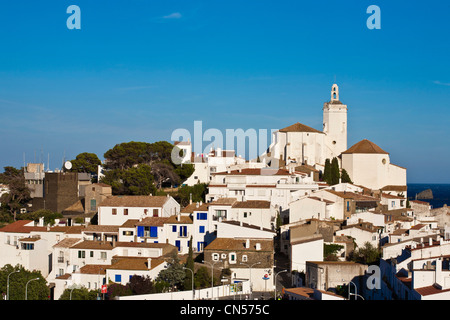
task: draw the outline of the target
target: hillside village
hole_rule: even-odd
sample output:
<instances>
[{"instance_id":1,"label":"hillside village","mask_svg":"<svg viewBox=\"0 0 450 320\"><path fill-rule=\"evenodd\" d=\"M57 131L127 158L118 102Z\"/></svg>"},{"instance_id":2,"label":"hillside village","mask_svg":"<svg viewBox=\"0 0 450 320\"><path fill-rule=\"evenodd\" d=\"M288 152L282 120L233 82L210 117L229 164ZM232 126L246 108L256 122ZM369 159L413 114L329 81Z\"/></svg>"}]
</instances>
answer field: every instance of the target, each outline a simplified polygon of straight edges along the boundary
<instances>
[{"instance_id":1,"label":"hillside village","mask_svg":"<svg viewBox=\"0 0 450 320\"><path fill-rule=\"evenodd\" d=\"M194 171L182 184L189 186L206 183L207 189L204 199L181 205L171 193L142 195L114 194L112 186L101 180L93 183L90 174L69 171L45 172L39 164L27 164L24 175L31 192L35 209L50 208L64 216L47 225L42 217L39 221L18 219L0 229L0 267L21 265L28 270L38 270L46 280L51 292L51 299L59 299L65 290L82 287L104 293L111 284L126 285L134 275L155 279L173 263L173 256L185 264L192 251L195 262L193 270L185 270L187 275L196 273L202 266L228 286L228 296L224 287L202 293L185 288L183 299L208 299L229 298L232 294L242 294L247 298L270 298L294 300L337 300L354 299L377 300L411 300L450 299L450 216L447 207L433 208L426 202L408 199L407 170L391 162L390 154L374 142L364 139L351 146L347 146L347 105L341 102L338 85L333 84L330 100L323 104L323 128L318 130L301 123L292 124L273 133L271 146L256 160L245 160L232 150L213 149L207 154L194 154L190 141L177 141L173 144L185 152L184 163L193 165ZM332 161L338 164L338 177L333 181L329 179ZM172 299L162 293L142 295L147 299ZM373 279L372 265L377 266L377 287L366 285ZM1 193L8 193L8 185L3 185Z\"/></svg>"}]
</instances>

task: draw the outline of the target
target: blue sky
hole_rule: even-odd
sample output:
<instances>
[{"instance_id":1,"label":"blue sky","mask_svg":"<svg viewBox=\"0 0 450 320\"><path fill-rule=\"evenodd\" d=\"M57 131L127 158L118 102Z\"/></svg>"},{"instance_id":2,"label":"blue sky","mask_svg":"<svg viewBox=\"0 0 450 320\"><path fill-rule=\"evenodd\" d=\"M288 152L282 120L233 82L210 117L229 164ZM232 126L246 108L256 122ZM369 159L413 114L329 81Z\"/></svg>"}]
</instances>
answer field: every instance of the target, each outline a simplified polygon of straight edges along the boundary
<instances>
[{"instance_id":1,"label":"blue sky","mask_svg":"<svg viewBox=\"0 0 450 320\"><path fill-rule=\"evenodd\" d=\"M100 157L117 143L132 141L170 141L171 133L178 128L193 129L194 120L202 120L204 129L278 129L299 122L321 130L323 103L329 100L331 87L335 79L340 88L340 98L348 107L348 147L365 138L371 140L390 153L391 162L408 168L408 182L450 183L450 131L448 121L450 114L450 22L450 1L363 1L269 1L165 0L89 1L82 0L32 1L3 1L0 5L0 151L0 166L22 166L24 152L27 163L42 159L46 164L49 153L51 170L60 167L63 158L72 159L81 152L94 152ZM74 4L81 8L81 30L70 30L66 27L67 7ZM374 4L381 8L381 30L370 30L366 27L367 7Z\"/></svg>"}]
</instances>

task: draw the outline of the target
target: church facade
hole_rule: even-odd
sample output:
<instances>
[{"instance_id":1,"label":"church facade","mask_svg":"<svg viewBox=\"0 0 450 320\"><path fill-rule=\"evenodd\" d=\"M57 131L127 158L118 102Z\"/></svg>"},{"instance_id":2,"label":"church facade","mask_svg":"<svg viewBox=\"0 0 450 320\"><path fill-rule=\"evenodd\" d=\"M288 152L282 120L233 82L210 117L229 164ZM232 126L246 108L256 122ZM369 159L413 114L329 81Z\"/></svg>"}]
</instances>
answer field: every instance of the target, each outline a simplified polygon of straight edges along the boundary
<instances>
[{"instance_id":1,"label":"church facade","mask_svg":"<svg viewBox=\"0 0 450 320\"><path fill-rule=\"evenodd\" d=\"M339 89L337 85L333 84L331 92L331 100L323 104L323 132L300 123L296 123L292 125L274 132L272 138L272 142L265 156L272 161L274 166L283 166L291 163L315 165L324 165L326 158L331 159L338 156L347 149L347 105L343 104L339 99Z\"/></svg>"},{"instance_id":2,"label":"church facade","mask_svg":"<svg viewBox=\"0 0 450 320\"><path fill-rule=\"evenodd\" d=\"M345 169L354 183L373 189L381 189L387 186L406 186L406 169L390 163L389 154L374 143L366 139L362 140L351 147L347 149L347 106L340 101L338 85L332 84L331 99L323 104L323 127L322 131L310 127L301 123L297 123L274 132L272 136L272 142L267 151L261 158L272 167L278 167L299 166L305 164L323 169L326 160L336 157L339 161L341 169Z\"/></svg>"}]
</instances>

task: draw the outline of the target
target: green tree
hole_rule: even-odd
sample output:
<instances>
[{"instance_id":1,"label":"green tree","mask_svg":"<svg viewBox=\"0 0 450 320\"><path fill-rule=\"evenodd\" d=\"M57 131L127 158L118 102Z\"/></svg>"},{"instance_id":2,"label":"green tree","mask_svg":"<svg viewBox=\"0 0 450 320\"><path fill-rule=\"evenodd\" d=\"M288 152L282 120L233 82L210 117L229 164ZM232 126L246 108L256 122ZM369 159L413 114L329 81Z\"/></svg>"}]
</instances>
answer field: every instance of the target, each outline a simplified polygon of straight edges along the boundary
<instances>
[{"instance_id":1,"label":"green tree","mask_svg":"<svg viewBox=\"0 0 450 320\"><path fill-rule=\"evenodd\" d=\"M25 184L25 180L24 176L23 169L19 170L12 167L4 167L5 172L1 175L0 179L3 183L8 184L9 192L2 195L0 199L1 204L3 212L9 212L14 221L16 220L17 214L21 208L25 208L27 202L31 200L30 191Z\"/></svg>"},{"instance_id":2,"label":"green tree","mask_svg":"<svg viewBox=\"0 0 450 320\"><path fill-rule=\"evenodd\" d=\"M134 275L130 278L129 285L133 295L148 294L155 293L155 289L154 284L152 280L149 276L144 276Z\"/></svg>"},{"instance_id":3,"label":"green tree","mask_svg":"<svg viewBox=\"0 0 450 320\"><path fill-rule=\"evenodd\" d=\"M205 267L203 266L198 269L196 274L195 275L194 284L195 282L195 288L206 288L211 286L211 272Z\"/></svg>"},{"instance_id":4,"label":"green tree","mask_svg":"<svg viewBox=\"0 0 450 320\"><path fill-rule=\"evenodd\" d=\"M174 197L180 204L182 206L187 206L192 196L192 200L194 203L197 202L204 202L205 200L205 196L207 192L207 184L200 183L194 184L196 185L190 186L184 185L179 188L177 193Z\"/></svg>"},{"instance_id":5,"label":"green tree","mask_svg":"<svg viewBox=\"0 0 450 320\"><path fill-rule=\"evenodd\" d=\"M0 269L0 288L1 292L6 294L7 290L7 278L10 273L9 284L9 290L10 300L26 300L48 300L50 292L45 279L42 275L41 272L36 270L32 271L26 270L23 266L19 265L14 266L7 264ZM16 273L10 274L14 271ZM38 280L31 280L36 279Z\"/></svg>"},{"instance_id":6,"label":"green tree","mask_svg":"<svg viewBox=\"0 0 450 320\"><path fill-rule=\"evenodd\" d=\"M330 159L327 158L325 161L325 165L324 170L322 177L323 181L328 182L326 183L330 184L331 178L331 164Z\"/></svg>"},{"instance_id":7,"label":"green tree","mask_svg":"<svg viewBox=\"0 0 450 320\"><path fill-rule=\"evenodd\" d=\"M165 269L161 270L156 279L156 281L162 281L167 283L173 290L178 288L182 288L185 276L185 271L182 264L181 264L178 256L176 252L174 252L171 257Z\"/></svg>"},{"instance_id":8,"label":"green tree","mask_svg":"<svg viewBox=\"0 0 450 320\"><path fill-rule=\"evenodd\" d=\"M80 173L85 172L83 173L97 174L99 164L101 166L101 162L97 155L93 153L84 152L79 154L78 154L75 159L70 161L72 164L72 168L69 170L72 172L78 172Z\"/></svg>"},{"instance_id":9,"label":"green tree","mask_svg":"<svg viewBox=\"0 0 450 320\"><path fill-rule=\"evenodd\" d=\"M132 167L126 170L114 169L106 171L104 176L99 180L106 184L111 185L113 195L147 195L156 193L156 189L154 185L154 180L151 167L145 164L141 164L136 167Z\"/></svg>"},{"instance_id":10,"label":"green tree","mask_svg":"<svg viewBox=\"0 0 450 320\"><path fill-rule=\"evenodd\" d=\"M181 183L183 182L192 175L195 169L193 164L189 164L187 163L185 164L181 164L175 167L175 173L179 176L180 182Z\"/></svg>"},{"instance_id":11,"label":"green tree","mask_svg":"<svg viewBox=\"0 0 450 320\"><path fill-rule=\"evenodd\" d=\"M344 183L353 183L349 175L345 169L342 169L341 174L341 182Z\"/></svg>"},{"instance_id":12,"label":"green tree","mask_svg":"<svg viewBox=\"0 0 450 320\"><path fill-rule=\"evenodd\" d=\"M358 263L370 265L371 264L379 264L379 261L381 257L381 250L375 247L369 242L365 242L363 246L358 248L354 250L350 258L353 262L354 261Z\"/></svg>"},{"instance_id":13,"label":"green tree","mask_svg":"<svg viewBox=\"0 0 450 320\"><path fill-rule=\"evenodd\" d=\"M330 183L332 185L338 184L339 182L340 174L339 169L339 165L338 161L336 157L335 156L332 160L331 164Z\"/></svg>"},{"instance_id":14,"label":"green tree","mask_svg":"<svg viewBox=\"0 0 450 320\"><path fill-rule=\"evenodd\" d=\"M59 300L97 300L98 292L98 290L90 290L84 287L80 287L82 288L69 289L69 288L65 289L61 296L60 296Z\"/></svg>"},{"instance_id":15,"label":"green tree","mask_svg":"<svg viewBox=\"0 0 450 320\"><path fill-rule=\"evenodd\" d=\"M192 276L194 271L195 273L194 266L193 250L192 246L193 238L194 237L190 236L188 256L186 262L185 267L193 271L185 270L186 272L186 276L184 280L184 286L185 290L192 287Z\"/></svg>"},{"instance_id":16,"label":"green tree","mask_svg":"<svg viewBox=\"0 0 450 320\"><path fill-rule=\"evenodd\" d=\"M115 297L120 296L127 296L132 295L132 291L128 283L126 286L119 283L113 283L109 285L108 285L106 297L107 300L114 300Z\"/></svg>"},{"instance_id":17,"label":"green tree","mask_svg":"<svg viewBox=\"0 0 450 320\"><path fill-rule=\"evenodd\" d=\"M338 251L344 248L344 246L336 244L324 244L324 260L327 261L337 261L338 259L337 255L336 254Z\"/></svg>"},{"instance_id":18,"label":"green tree","mask_svg":"<svg viewBox=\"0 0 450 320\"><path fill-rule=\"evenodd\" d=\"M54 212L50 210L46 209L42 209L32 212L28 212L20 215L20 220L32 220L36 222L38 222L40 218L44 218L44 224L47 225L54 225L55 223L55 219L62 218L64 216L60 213Z\"/></svg>"}]
</instances>

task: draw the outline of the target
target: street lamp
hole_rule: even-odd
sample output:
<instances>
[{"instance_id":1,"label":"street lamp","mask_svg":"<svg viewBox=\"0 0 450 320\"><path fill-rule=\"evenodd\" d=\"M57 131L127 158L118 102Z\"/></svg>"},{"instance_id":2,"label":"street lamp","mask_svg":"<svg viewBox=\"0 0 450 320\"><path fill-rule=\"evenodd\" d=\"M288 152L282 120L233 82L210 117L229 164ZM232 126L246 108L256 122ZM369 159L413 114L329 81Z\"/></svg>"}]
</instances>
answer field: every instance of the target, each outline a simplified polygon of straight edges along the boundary
<instances>
[{"instance_id":1,"label":"street lamp","mask_svg":"<svg viewBox=\"0 0 450 320\"><path fill-rule=\"evenodd\" d=\"M35 279L30 279L26 284L25 299L26 301L27 299L27 290L28 284L32 281L39 280L39 278L33 278Z\"/></svg>"},{"instance_id":2,"label":"street lamp","mask_svg":"<svg viewBox=\"0 0 450 320\"><path fill-rule=\"evenodd\" d=\"M17 271L14 271L8 274L7 279L7 300L9 300L9 278L11 274L20 272L20 270L15 270Z\"/></svg>"},{"instance_id":3,"label":"street lamp","mask_svg":"<svg viewBox=\"0 0 450 320\"><path fill-rule=\"evenodd\" d=\"M211 300L213 300L213 277L214 265L219 262L222 262L222 260L217 260L219 261L213 262L213 263L202 260L203 263L206 263L211 266L211 287L212 291Z\"/></svg>"},{"instance_id":4,"label":"street lamp","mask_svg":"<svg viewBox=\"0 0 450 320\"><path fill-rule=\"evenodd\" d=\"M193 297L193 301L195 298L194 283L194 273L192 269L185 267L182 268L185 269L186 271L186 269L191 271L192 275L192 287Z\"/></svg>"},{"instance_id":5,"label":"street lamp","mask_svg":"<svg viewBox=\"0 0 450 320\"><path fill-rule=\"evenodd\" d=\"M252 276L252 268L253 266L261 264L261 262L257 262L251 265L250 266L248 264L240 262L242 263L239 264L241 264L249 266L249 267L250 273L250 287L251 293L250 293L252 301L253 299L253 293Z\"/></svg>"},{"instance_id":6,"label":"street lamp","mask_svg":"<svg viewBox=\"0 0 450 320\"><path fill-rule=\"evenodd\" d=\"M274 293L274 298L276 301L276 279L279 274L285 272L287 272L287 270L281 270L283 271L279 271L278 274L277 272L274 278L274 288L275 286Z\"/></svg>"},{"instance_id":7,"label":"street lamp","mask_svg":"<svg viewBox=\"0 0 450 320\"><path fill-rule=\"evenodd\" d=\"M357 293L357 288L356 284L351 281L349 281L348 294L348 300L350 300L350 296L353 295L357 296L355 297L359 297L364 300L365 300L362 296ZM353 284L355 287L355 293L351 293L351 288L350 284ZM357 298L356 299L357 301Z\"/></svg>"}]
</instances>

